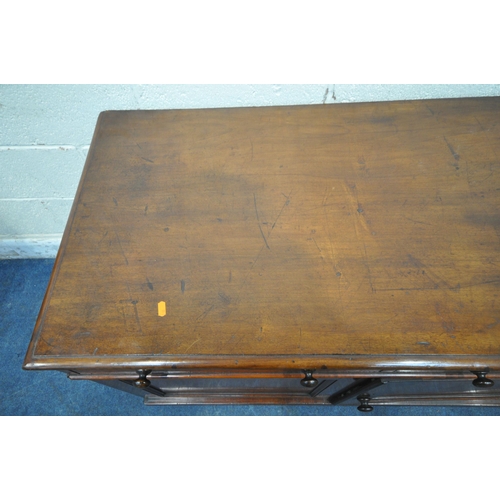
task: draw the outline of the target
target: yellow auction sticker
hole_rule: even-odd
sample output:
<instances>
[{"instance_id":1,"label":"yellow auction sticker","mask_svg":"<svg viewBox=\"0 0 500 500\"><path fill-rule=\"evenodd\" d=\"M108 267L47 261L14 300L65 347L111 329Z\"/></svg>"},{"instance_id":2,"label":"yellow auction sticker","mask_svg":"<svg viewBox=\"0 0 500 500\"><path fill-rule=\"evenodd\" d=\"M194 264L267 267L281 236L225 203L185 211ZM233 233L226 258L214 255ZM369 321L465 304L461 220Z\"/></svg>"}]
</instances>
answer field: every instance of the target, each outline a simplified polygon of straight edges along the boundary
<instances>
[{"instance_id":1,"label":"yellow auction sticker","mask_svg":"<svg viewBox=\"0 0 500 500\"><path fill-rule=\"evenodd\" d=\"M158 303L158 316L162 317L166 315L166 303L165 301L161 301L159 302Z\"/></svg>"}]
</instances>

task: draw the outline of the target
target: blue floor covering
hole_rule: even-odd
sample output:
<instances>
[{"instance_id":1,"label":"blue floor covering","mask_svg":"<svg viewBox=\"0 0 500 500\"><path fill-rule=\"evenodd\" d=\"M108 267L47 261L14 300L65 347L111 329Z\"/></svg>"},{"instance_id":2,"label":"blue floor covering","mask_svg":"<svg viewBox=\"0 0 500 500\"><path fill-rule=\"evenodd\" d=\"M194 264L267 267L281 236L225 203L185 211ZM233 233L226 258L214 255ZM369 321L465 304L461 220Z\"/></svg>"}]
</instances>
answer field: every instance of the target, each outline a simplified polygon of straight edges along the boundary
<instances>
[{"instance_id":1,"label":"blue floor covering","mask_svg":"<svg viewBox=\"0 0 500 500\"><path fill-rule=\"evenodd\" d=\"M438 416L467 415L474 416L500 416L500 408L438 407L376 407L372 413L360 414L354 406L314 406L226 405L193 405L145 407L141 398L88 381L70 381L63 373L46 371L23 371L22 364L55 260L32 260L0 260L0 415L22 416L27 415L94 416L109 416L132 415L136 416L171 415L209 415L232 416L249 415L262 416L358 416L362 418L389 415Z\"/></svg>"}]
</instances>

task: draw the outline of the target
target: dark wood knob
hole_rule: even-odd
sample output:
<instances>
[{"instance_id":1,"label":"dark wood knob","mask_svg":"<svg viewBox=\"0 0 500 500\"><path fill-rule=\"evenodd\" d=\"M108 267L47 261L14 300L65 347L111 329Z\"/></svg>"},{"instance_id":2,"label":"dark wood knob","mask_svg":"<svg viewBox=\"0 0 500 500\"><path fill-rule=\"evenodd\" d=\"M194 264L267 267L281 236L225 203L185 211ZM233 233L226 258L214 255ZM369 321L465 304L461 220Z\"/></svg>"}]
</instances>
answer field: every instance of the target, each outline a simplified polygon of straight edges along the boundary
<instances>
[{"instance_id":1,"label":"dark wood knob","mask_svg":"<svg viewBox=\"0 0 500 500\"><path fill-rule=\"evenodd\" d=\"M135 379L134 385L139 388L146 388L150 386L151 382L146 378L151 372L151 370L146 370L140 369L136 371L138 372L139 377L136 381Z\"/></svg>"},{"instance_id":2,"label":"dark wood knob","mask_svg":"<svg viewBox=\"0 0 500 500\"><path fill-rule=\"evenodd\" d=\"M484 388L485 387L490 387L494 385L494 382L490 379L487 378L486 375L489 372L483 371L472 371L472 373L476 375L477 378L472 381L473 385L476 387Z\"/></svg>"},{"instance_id":3,"label":"dark wood knob","mask_svg":"<svg viewBox=\"0 0 500 500\"><path fill-rule=\"evenodd\" d=\"M318 383L318 380L313 377L313 370L304 370L305 376L300 382L302 386L306 387L311 388L315 387Z\"/></svg>"},{"instance_id":4,"label":"dark wood knob","mask_svg":"<svg viewBox=\"0 0 500 500\"><path fill-rule=\"evenodd\" d=\"M373 411L373 405L372 407L369 403L370 399L370 395L365 393L358 396L357 399L360 403L360 405L356 408L361 412L369 412Z\"/></svg>"}]
</instances>

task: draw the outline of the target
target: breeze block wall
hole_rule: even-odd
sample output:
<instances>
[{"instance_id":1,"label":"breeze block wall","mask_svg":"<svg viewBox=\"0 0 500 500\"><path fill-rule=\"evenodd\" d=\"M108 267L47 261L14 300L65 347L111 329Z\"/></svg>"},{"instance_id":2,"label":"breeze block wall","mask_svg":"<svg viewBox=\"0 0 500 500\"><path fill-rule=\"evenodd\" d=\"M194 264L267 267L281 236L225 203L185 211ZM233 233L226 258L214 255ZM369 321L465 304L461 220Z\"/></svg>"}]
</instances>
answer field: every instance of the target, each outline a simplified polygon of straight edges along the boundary
<instances>
[{"instance_id":1,"label":"breeze block wall","mask_svg":"<svg viewBox=\"0 0 500 500\"><path fill-rule=\"evenodd\" d=\"M500 85L350 85L346 84L248 85L174 85L0 85L0 258L55 257L80 177L98 116L101 111L124 109L171 109L316 104L332 105L341 102L350 102L500 95Z\"/></svg>"}]
</instances>

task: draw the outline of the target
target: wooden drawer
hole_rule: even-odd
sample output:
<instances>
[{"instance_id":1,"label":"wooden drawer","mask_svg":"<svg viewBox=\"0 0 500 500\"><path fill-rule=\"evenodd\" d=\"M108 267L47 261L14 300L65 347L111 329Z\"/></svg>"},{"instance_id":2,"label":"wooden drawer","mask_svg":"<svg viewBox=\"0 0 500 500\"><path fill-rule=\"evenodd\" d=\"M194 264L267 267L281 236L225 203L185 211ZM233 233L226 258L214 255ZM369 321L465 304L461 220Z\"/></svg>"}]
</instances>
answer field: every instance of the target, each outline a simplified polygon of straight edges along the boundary
<instances>
[{"instance_id":1,"label":"wooden drawer","mask_svg":"<svg viewBox=\"0 0 500 500\"><path fill-rule=\"evenodd\" d=\"M145 396L145 403L152 405L185 404L327 404L326 398L335 391L336 378L304 373L261 374L255 378L241 373L233 376L209 373L196 373L185 375L163 373L147 374L145 383L141 386L136 373L124 372L122 373L97 373L69 374L69 378L76 380L91 380L141 396Z\"/></svg>"},{"instance_id":2,"label":"wooden drawer","mask_svg":"<svg viewBox=\"0 0 500 500\"><path fill-rule=\"evenodd\" d=\"M212 378L164 379L157 381L156 385L164 391L165 396L146 395L145 404L153 405L164 404L298 404L322 404L324 398L323 394L332 392L336 379L319 379L315 387L305 387L300 383L302 378L297 377L293 378Z\"/></svg>"},{"instance_id":3,"label":"wooden drawer","mask_svg":"<svg viewBox=\"0 0 500 500\"><path fill-rule=\"evenodd\" d=\"M429 406L500 406L500 387L496 386L479 388L472 385L471 380L422 380L400 381L394 379L376 389L371 393L372 397L369 402L370 406L385 405L406 405Z\"/></svg>"},{"instance_id":4,"label":"wooden drawer","mask_svg":"<svg viewBox=\"0 0 500 500\"><path fill-rule=\"evenodd\" d=\"M372 411L374 406L381 405L454 406L500 406L500 388L492 382L496 375L489 375L486 381L482 380L483 384L473 385L478 379L462 378L443 378L439 379L419 378L412 378L404 379L395 377L387 378L359 379L348 381L343 381L337 385L338 391L328 398L331 404L358 405L359 411ZM491 381L492 385L484 385Z\"/></svg>"}]
</instances>

